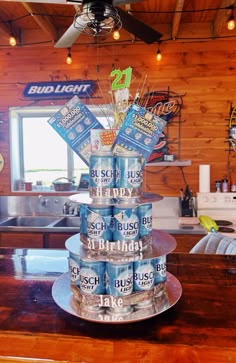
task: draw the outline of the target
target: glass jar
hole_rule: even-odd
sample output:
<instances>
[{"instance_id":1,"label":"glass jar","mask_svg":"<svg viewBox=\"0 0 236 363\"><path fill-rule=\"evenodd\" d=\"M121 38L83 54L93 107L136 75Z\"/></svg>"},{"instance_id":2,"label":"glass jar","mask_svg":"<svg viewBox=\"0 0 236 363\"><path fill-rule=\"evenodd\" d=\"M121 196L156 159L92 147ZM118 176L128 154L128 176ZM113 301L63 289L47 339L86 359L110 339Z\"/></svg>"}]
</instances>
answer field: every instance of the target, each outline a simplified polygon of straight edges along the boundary
<instances>
[{"instance_id":1,"label":"glass jar","mask_svg":"<svg viewBox=\"0 0 236 363\"><path fill-rule=\"evenodd\" d=\"M223 179L222 181L221 188L222 192L228 192L228 180L227 179Z\"/></svg>"}]
</instances>

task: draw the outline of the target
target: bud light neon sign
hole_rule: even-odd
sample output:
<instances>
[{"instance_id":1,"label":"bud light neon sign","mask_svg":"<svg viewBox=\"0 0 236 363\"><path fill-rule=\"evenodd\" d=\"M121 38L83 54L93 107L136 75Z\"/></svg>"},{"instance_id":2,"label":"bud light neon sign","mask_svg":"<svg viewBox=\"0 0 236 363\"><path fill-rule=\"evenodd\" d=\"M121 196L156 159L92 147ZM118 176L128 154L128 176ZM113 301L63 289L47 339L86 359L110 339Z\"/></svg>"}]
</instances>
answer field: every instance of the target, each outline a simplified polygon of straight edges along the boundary
<instances>
[{"instance_id":1,"label":"bud light neon sign","mask_svg":"<svg viewBox=\"0 0 236 363\"><path fill-rule=\"evenodd\" d=\"M79 98L85 98L89 97L94 93L96 86L95 82L89 80L83 81L80 80L78 81L44 82L36 82L28 83L25 88L23 93L24 97L32 99L45 99L66 98L70 98L76 94Z\"/></svg>"}]
</instances>

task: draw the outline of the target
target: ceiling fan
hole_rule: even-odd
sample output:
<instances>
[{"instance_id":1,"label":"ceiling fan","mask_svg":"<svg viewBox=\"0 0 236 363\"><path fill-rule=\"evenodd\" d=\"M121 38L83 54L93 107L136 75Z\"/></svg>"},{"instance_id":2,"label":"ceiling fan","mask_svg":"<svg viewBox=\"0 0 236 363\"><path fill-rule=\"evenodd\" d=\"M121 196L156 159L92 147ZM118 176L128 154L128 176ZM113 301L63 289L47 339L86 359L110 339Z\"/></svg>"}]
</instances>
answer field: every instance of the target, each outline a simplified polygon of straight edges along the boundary
<instances>
[{"instance_id":1,"label":"ceiling fan","mask_svg":"<svg viewBox=\"0 0 236 363\"><path fill-rule=\"evenodd\" d=\"M82 5L82 10L76 13L72 24L57 42L54 47L57 48L70 48L82 32L89 35L98 36L104 35L115 30L118 30L122 27L129 32L146 43L149 44L160 41L162 34L131 15L127 12L115 6L127 4L132 2L141 1L139 0L70 0L67 2Z\"/></svg>"}]
</instances>

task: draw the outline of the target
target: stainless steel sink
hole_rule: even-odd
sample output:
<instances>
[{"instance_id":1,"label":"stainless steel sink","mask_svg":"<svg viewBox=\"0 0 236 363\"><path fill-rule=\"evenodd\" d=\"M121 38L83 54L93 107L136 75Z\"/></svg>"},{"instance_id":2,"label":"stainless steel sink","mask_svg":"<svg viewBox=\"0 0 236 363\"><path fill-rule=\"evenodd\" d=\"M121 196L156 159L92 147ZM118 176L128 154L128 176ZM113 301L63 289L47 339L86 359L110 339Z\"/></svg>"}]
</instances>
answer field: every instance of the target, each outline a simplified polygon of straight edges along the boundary
<instances>
[{"instance_id":1,"label":"stainless steel sink","mask_svg":"<svg viewBox=\"0 0 236 363\"><path fill-rule=\"evenodd\" d=\"M43 216L18 216L16 217L12 217L0 223L0 226L4 226L15 227L13 226L20 227L44 227L49 225L57 221L59 217Z\"/></svg>"},{"instance_id":2,"label":"stainless steel sink","mask_svg":"<svg viewBox=\"0 0 236 363\"><path fill-rule=\"evenodd\" d=\"M80 217L70 216L68 216L61 219L61 220L53 224L53 227L78 227L79 230L80 224Z\"/></svg>"}]
</instances>

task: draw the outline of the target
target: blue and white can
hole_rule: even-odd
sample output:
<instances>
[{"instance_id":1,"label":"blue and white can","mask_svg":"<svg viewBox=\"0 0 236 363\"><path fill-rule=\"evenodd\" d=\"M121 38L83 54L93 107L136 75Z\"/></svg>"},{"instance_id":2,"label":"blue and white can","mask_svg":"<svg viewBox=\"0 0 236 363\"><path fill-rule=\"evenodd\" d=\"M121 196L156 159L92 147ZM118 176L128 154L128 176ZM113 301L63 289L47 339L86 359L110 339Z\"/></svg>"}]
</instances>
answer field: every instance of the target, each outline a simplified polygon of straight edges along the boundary
<instances>
[{"instance_id":1,"label":"blue and white can","mask_svg":"<svg viewBox=\"0 0 236 363\"><path fill-rule=\"evenodd\" d=\"M106 291L106 264L104 261L100 261L84 260L81 257L80 264L80 289L82 293L87 294L98 294L96 295L104 294Z\"/></svg>"},{"instance_id":2,"label":"blue and white can","mask_svg":"<svg viewBox=\"0 0 236 363\"><path fill-rule=\"evenodd\" d=\"M138 209L139 217L139 230L140 238L144 237L152 233L152 203L145 203L147 204L143 204L139 205Z\"/></svg>"},{"instance_id":3,"label":"blue and white can","mask_svg":"<svg viewBox=\"0 0 236 363\"><path fill-rule=\"evenodd\" d=\"M133 275L134 291L145 291L149 290L153 288L155 283L155 273L153 264L151 259L146 260L134 261L133 266L134 270Z\"/></svg>"},{"instance_id":4,"label":"blue and white can","mask_svg":"<svg viewBox=\"0 0 236 363\"><path fill-rule=\"evenodd\" d=\"M70 255L69 260L70 278L71 283L75 284L75 285L79 286L80 274L80 260L79 256L78 256L71 254Z\"/></svg>"},{"instance_id":5,"label":"blue and white can","mask_svg":"<svg viewBox=\"0 0 236 363\"><path fill-rule=\"evenodd\" d=\"M107 294L115 296L124 296L129 295L132 293L133 289L133 262L121 263L115 263L107 262L106 267L106 274L107 286L106 288Z\"/></svg>"},{"instance_id":6,"label":"blue and white can","mask_svg":"<svg viewBox=\"0 0 236 363\"><path fill-rule=\"evenodd\" d=\"M115 187L115 178L116 174L115 159L112 152L101 152L103 151L92 154L91 155L89 161L89 187L93 188L96 187L107 188L111 188Z\"/></svg>"},{"instance_id":7,"label":"blue and white can","mask_svg":"<svg viewBox=\"0 0 236 363\"><path fill-rule=\"evenodd\" d=\"M139 239L139 225L138 208L133 206L129 206L125 204L124 205L120 205L114 206L113 211L114 222L113 220L114 227L113 236L113 241L138 241Z\"/></svg>"},{"instance_id":8,"label":"blue and white can","mask_svg":"<svg viewBox=\"0 0 236 363\"><path fill-rule=\"evenodd\" d=\"M87 214L88 210L87 205L81 204L80 207L80 222L81 220L80 227L80 233L86 235L87 235Z\"/></svg>"},{"instance_id":9,"label":"blue and white can","mask_svg":"<svg viewBox=\"0 0 236 363\"><path fill-rule=\"evenodd\" d=\"M112 241L113 234L112 231L112 207L110 206L98 205L92 205L88 207L87 220L87 237L92 239L96 241L97 240L101 239L109 241Z\"/></svg>"},{"instance_id":10,"label":"blue and white can","mask_svg":"<svg viewBox=\"0 0 236 363\"><path fill-rule=\"evenodd\" d=\"M154 265L155 277L155 285L160 284L158 283L165 282L166 280L166 255L162 255L164 256L157 257L153 259L152 258L153 267Z\"/></svg>"},{"instance_id":11,"label":"blue and white can","mask_svg":"<svg viewBox=\"0 0 236 363\"><path fill-rule=\"evenodd\" d=\"M136 189L141 188L142 184L142 166L141 157L138 153L134 152L126 152L124 153L117 153L116 156L116 187L119 188L131 188Z\"/></svg>"}]
</instances>

